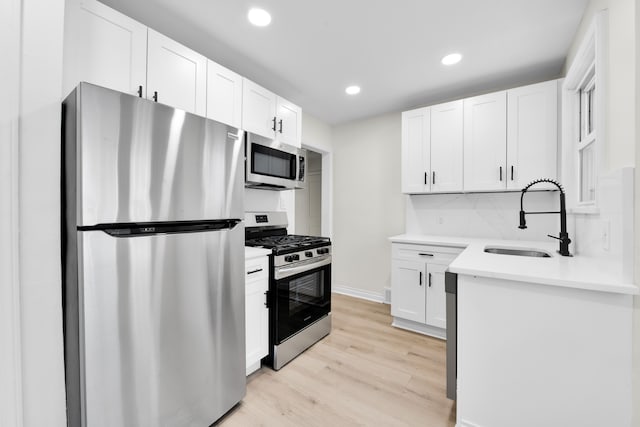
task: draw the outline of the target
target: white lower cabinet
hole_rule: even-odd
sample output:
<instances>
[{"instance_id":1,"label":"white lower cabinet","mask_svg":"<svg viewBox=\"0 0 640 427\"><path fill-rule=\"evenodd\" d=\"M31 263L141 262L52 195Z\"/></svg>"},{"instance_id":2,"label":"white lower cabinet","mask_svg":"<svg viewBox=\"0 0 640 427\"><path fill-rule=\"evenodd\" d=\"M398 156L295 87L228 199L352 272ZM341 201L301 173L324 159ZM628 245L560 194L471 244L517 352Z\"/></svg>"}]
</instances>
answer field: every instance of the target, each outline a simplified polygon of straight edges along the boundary
<instances>
[{"instance_id":1,"label":"white lower cabinet","mask_svg":"<svg viewBox=\"0 0 640 427\"><path fill-rule=\"evenodd\" d=\"M444 272L451 261L462 251L458 248L398 243L392 243L391 311L394 326L445 339L446 333L446 299L444 283Z\"/></svg>"},{"instance_id":2,"label":"white lower cabinet","mask_svg":"<svg viewBox=\"0 0 640 427\"><path fill-rule=\"evenodd\" d=\"M267 256L260 257L246 260L245 265L245 317L246 339L246 374L248 375L256 370L260 368L262 358L268 354L268 321L267 294L269 283L268 269L269 265Z\"/></svg>"}]
</instances>

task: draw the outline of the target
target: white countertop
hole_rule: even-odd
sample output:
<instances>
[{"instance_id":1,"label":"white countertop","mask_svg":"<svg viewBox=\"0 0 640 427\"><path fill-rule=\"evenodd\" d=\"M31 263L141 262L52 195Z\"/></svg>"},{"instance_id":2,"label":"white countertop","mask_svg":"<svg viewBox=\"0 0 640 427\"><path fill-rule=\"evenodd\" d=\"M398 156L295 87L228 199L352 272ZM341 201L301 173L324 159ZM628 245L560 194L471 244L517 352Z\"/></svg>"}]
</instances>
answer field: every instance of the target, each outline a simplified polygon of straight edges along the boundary
<instances>
[{"instance_id":1,"label":"white countertop","mask_svg":"<svg viewBox=\"0 0 640 427\"><path fill-rule=\"evenodd\" d=\"M264 256L271 254L271 250L269 249L262 248L258 247L249 247L245 246L245 260L247 260Z\"/></svg>"},{"instance_id":2,"label":"white countertop","mask_svg":"<svg viewBox=\"0 0 640 427\"><path fill-rule=\"evenodd\" d=\"M620 268L607 261L584 256L564 257L557 254L558 242L539 242L441 236L404 234L388 238L392 242L432 245L465 248L462 252L449 266L448 270L454 273L565 287L588 290L627 294L638 294L640 289L632 283L624 281L621 277ZM551 258L542 258L484 253L484 248L490 245L543 250L551 254Z\"/></svg>"}]
</instances>

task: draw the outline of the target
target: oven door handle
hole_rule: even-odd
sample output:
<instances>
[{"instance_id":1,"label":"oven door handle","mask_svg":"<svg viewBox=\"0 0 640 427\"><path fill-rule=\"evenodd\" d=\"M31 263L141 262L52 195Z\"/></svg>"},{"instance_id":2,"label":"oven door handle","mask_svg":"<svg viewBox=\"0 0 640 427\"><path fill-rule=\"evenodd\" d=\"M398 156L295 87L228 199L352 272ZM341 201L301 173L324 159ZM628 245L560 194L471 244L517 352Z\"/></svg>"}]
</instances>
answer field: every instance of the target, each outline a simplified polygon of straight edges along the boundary
<instances>
[{"instance_id":1,"label":"oven door handle","mask_svg":"<svg viewBox=\"0 0 640 427\"><path fill-rule=\"evenodd\" d=\"M329 255L316 262L300 264L289 267L278 267L274 272L274 276L275 280L283 279L300 273L306 271L331 264L331 256Z\"/></svg>"}]
</instances>

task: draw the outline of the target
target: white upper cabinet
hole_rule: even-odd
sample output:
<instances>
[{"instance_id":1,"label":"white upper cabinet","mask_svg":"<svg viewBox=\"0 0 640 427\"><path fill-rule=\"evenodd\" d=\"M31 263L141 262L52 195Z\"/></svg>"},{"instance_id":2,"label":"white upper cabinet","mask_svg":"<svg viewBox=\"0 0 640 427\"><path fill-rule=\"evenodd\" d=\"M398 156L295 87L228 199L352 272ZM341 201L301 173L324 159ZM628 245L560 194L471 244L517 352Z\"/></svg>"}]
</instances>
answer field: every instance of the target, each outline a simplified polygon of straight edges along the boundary
<instances>
[{"instance_id":1,"label":"white upper cabinet","mask_svg":"<svg viewBox=\"0 0 640 427\"><path fill-rule=\"evenodd\" d=\"M430 191L430 122L430 108L420 108L415 110L407 111L402 113L402 140L401 149L402 167L401 184L403 193L422 193Z\"/></svg>"},{"instance_id":2,"label":"white upper cabinet","mask_svg":"<svg viewBox=\"0 0 640 427\"><path fill-rule=\"evenodd\" d=\"M505 190L506 175L506 91L464 99L464 191L480 191Z\"/></svg>"},{"instance_id":3,"label":"white upper cabinet","mask_svg":"<svg viewBox=\"0 0 640 427\"><path fill-rule=\"evenodd\" d=\"M557 178L557 80L546 82L509 90L507 97L508 118L507 131L507 189L521 189L536 178Z\"/></svg>"},{"instance_id":4,"label":"white upper cabinet","mask_svg":"<svg viewBox=\"0 0 640 427\"><path fill-rule=\"evenodd\" d=\"M129 94L137 94L141 86L144 97L146 90L147 38L147 27L95 0L67 0L65 12L64 80L63 87L65 97L81 80Z\"/></svg>"},{"instance_id":5,"label":"white upper cabinet","mask_svg":"<svg viewBox=\"0 0 640 427\"><path fill-rule=\"evenodd\" d=\"M558 116L558 80L546 82L408 111L402 113L402 192L412 194L446 192L472 192L520 190L535 178L557 178Z\"/></svg>"},{"instance_id":6,"label":"white upper cabinet","mask_svg":"<svg viewBox=\"0 0 640 427\"><path fill-rule=\"evenodd\" d=\"M276 138L281 142L301 148L301 135L302 111L300 107L280 97L277 97L277 121Z\"/></svg>"},{"instance_id":7,"label":"white upper cabinet","mask_svg":"<svg viewBox=\"0 0 640 427\"><path fill-rule=\"evenodd\" d=\"M242 77L238 74L208 59L207 70L207 104L206 117L238 128L242 128Z\"/></svg>"},{"instance_id":8,"label":"white upper cabinet","mask_svg":"<svg viewBox=\"0 0 640 427\"><path fill-rule=\"evenodd\" d=\"M151 29L148 29L148 45L147 98L196 114L206 116L207 59L198 53Z\"/></svg>"},{"instance_id":9,"label":"white upper cabinet","mask_svg":"<svg viewBox=\"0 0 640 427\"><path fill-rule=\"evenodd\" d=\"M294 146L301 147L301 133L302 111L298 106L276 95L268 90L245 78L243 82L243 103L242 122L244 130Z\"/></svg>"},{"instance_id":10,"label":"white upper cabinet","mask_svg":"<svg viewBox=\"0 0 640 427\"><path fill-rule=\"evenodd\" d=\"M445 192L462 191L463 187L463 101L461 100L429 107L431 115L430 126L431 131L430 144L431 192Z\"/></svg>"},{"instance_id":11,"label":"white upper cabinet","mask_svg":"<svg viewBox=\"0 0 640 427\"><path fill-rule=\"evenodd\" d=\"M242 121L244 130L269 138L273 138L277 128L276 117L276 95L262 87L245 78L243 81L243 106Z\"/></svg>"}]
</instances>

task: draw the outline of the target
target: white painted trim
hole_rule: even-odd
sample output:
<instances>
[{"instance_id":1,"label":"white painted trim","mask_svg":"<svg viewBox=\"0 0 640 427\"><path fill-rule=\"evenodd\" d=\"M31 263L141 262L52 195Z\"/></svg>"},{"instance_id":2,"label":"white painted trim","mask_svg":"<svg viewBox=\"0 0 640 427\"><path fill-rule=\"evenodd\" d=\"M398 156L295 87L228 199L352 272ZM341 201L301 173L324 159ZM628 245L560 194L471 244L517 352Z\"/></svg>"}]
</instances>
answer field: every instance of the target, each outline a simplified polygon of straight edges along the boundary
<instances>
[{"instance_id":1,"label":"white painted trim","mask_svg":"<svg viewBox=\"0 0 640 427\"><path fill-rule=\"evenodd\" d=\"M333 218L332 213L332 202L333 198L332 194L333 190L333 170L332 161L333 157L332 152L313 145L313 143L303 143L302 148L311 150L322 155L321 174L321 235L332 238L332 222Z\"/></svg>"},{"instance_id":2,"label":"white painted trim","mask_svg":"<svg viewBox=\"0 0 640 427\"><path fill-rule=\"evenodd\" d=\"M357 298L380 303L384 303L384 294L382 293L373 292L354 288L346 286L332 286L332 292Z\"/></svg>"},{"instance_id":3,"label":"white painted trim","mask_svg":"<svg viewBox=\"0 0 640 427\"><path fill-rule=\"evenodd\" d=\"M22 359L19 259L19 131L21 56L22 0L8 0L0 3L0 50L3 55L0 73L3 77L0 83L0 171L0 248L0 426L23 426Z\"/></svg>"},{"instance_id":4,"label":"white painted trim","mask_svg":"<svg viewBox=\"0 0 640 427\"><path fill-rule=\"evenodd\" d=\"M468 421L464 420L461 420L456 422L456 427L483 427L478 424L472 423ZM516 424L517 426L517 423Z\"/></svg>"},{"instance_id":5,"label":"white painted trim","mask_svg":"<svg viewBox=\"0 0 640 427\"><path fill-rule=\"evenodd\" d=\"M605 169L605 162L604 149L607 143L607 122L606 113L608 93L608 10L602 10L596 14L582 41L564 80L562 87L562 178L565 187L570 195L567 201L569 208L581 213L585 213L598 207L598 177ZM577 148L577 126L573 119L579 106L575 91L581 83L586 73L595 61L596 95L596 134L595 161L596 175L595 179L596 197L594 203L584 204L579 204L580 179L579 154Z\"/></svg>"},{"instance_id":6,"label":"white painted trim","mask_svg":"<svg viewBox=\"0 0 640 427\"><path fill-rule=\"evenodd\" d=\"M392 326L402 329L421 334L426 335L444 340L446 340L446 330L444 329L400 318L394 317L393 319Z\"/></svg>"}]
</instances>

